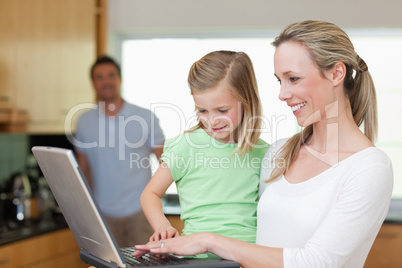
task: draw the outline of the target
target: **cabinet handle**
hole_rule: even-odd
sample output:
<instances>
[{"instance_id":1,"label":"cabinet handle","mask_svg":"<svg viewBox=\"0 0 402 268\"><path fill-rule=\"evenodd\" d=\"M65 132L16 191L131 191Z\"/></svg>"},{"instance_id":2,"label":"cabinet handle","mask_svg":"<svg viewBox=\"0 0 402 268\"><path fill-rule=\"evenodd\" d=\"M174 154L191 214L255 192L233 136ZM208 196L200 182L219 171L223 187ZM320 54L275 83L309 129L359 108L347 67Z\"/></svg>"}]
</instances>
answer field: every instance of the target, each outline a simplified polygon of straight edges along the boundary
<instances>
[{"instance_id":1,"label":"cabinet handle","mask_svg":"<svg viewBox=\"0 0 402 268\"><path fill-rule=\"evenodd\" d=\"M399 234L398 236L398 233L381 233L377 236L380 238L390 239L394 239L398 238Z\"/></svg>"},{"instance_id":2,"label":"cabinet handle","mask_svg":"<svg viewBox=\"0 0 402 268\"><path fill-rule=\"evenodd\" d=\"M10 262L10 260L7 256L5 259L1 259L0 261L0 265L6 264Z\"/></svg>"},{"instance_id":3,"label":"cabinet handle","mask_svg":"<svg viewBox=\"0 0 402 268\"><path fill-rule=\"evenodd\" d=\"M10 99L10 97L8 96L0 96L0 100L3 101L9 101Z\"/></svg>"}]
</instances>

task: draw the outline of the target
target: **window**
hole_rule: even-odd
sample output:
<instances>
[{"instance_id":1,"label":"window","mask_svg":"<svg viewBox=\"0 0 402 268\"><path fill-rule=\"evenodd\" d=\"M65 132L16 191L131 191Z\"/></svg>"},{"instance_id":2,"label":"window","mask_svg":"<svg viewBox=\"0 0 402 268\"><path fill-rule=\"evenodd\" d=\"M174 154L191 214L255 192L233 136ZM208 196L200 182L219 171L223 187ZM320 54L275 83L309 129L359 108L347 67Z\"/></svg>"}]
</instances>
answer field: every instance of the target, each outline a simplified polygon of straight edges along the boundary
<instances>
[{"instance_id":1,"label":"window","mask_svg":"<svg viewBox=\"0 0 402 268\"><path fill-rule=\"evenodd\" d=\"M187 38L123 39L121 52L123 83L123 95L126 100L137 105L150 109L157 115L167 138L174 137L195 124L195 118L193 102L187 83L187 76L192 63L211 51L218 50L229 50L242 51L248 54L253 63L263 106L264 120L264 132L261 137L270 143L278 139L288 137L299 130L294 117L288 107L278 100L279 84L273 74L273 58L274 48L269 44L273 41L273 37L239 38ZM377 87L379 115L379 136L376 145L387 153L393 159L395 182L393 198L402 198L402 168L397 165L402 159L402 126L396 125L394 111L398 103L402 103L402 80L398 79L399 75L398 70L402 57L402 37L401 32L385 34L353 32L349 33L358 53L367 63Z\"/></svg>"},{"instance_id":2,"label":"window","mask_svg":"<svg viewBox=\"0 0 402 268\"><path fill-rule=\"evenodd\" d=\"M394 175L394 183L393 198L402 198L402 167L400 164L402 161L402 126L399 122L397 112L398 104L402 103L402 81L399 77L402 70L400 66L402 59L402 34L391 36L392 35L374 36L357 36L352 38L356 50L362 59L364 59L368 66L376 87L378 106L379 131L376 146L385 151L392 160Z\"/></svg>"}]
</instances>

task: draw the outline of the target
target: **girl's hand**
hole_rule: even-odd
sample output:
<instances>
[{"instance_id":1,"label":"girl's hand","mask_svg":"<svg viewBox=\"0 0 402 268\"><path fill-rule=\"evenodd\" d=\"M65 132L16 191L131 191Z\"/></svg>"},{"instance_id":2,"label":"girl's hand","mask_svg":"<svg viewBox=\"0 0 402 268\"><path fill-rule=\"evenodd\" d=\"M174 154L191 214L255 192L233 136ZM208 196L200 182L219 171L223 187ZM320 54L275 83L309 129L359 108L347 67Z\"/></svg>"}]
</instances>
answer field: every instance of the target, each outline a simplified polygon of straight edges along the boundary
<instances>
[{"instance_id":1,"label":"girl's hand","mask_svg":"<svg viewBox=\"0 0 402 268\"><path fill-rule=\"evenodd\" d=\"M166 225L168 226L162 226L156 229L154 233L150 238L149 241L158 241L180 236L179 232L173 227L170 225Z\"/></svg>"},{"instance_id":2,"label":"girl's hand","mask_svg":"<svg viewBox=\"0 0 402 268\"><path fill-rule=\"evenodd\" d=\"M198 233L189 235L177 237L169 239L157 241L151 241L144 245L135 245L136 251L132 254L135 258L143 255L149 251L152 253L170 253L184 256L191 255L195 255L207 252L208 250L206 243L209 239L210 234L206 233Z\"/></svg>"}]
</instances>

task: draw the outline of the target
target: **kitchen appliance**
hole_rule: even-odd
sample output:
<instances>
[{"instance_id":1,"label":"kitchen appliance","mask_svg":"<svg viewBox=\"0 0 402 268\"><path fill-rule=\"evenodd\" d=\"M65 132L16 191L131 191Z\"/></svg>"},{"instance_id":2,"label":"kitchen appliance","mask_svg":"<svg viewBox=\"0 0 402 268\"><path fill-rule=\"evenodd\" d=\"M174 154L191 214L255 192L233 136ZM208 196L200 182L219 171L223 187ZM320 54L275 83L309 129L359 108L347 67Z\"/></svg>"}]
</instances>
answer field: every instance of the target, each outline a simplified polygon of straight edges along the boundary
<instances>
[{"instance_id":1,"label":"kitchen appliance","mask_svg":"<svg viewBox=\"0 0 402 268\"><path fill-rule=\"evenodd\" d=\"M8 228L14 229L25 223L28 223L29 219L36 214L34 210L35 208L35 202L33 198L31 199L32 195L31 186L28 176L22 172L17 172L12 175L9 180L6 187L6 192L2 193L2 199L4 199L5 214L5 219Z\"/></svg>"},{"instance_id":2,"label":"kitchen appliance","mask_svg":"<svg viewBox=\"0 0 402 268\"><path fill-rule=\"evenodd\" d=\"M44 179L42 174L33 155L29 155L26 162L26 166L24 172L17 172L11 175L0 196L4 208L3 225L10 229L14 229L23 226L29 226L40 221L52 221L53 212L57 209L57 204L56 204L45 179Z\"/></svg>"}]
</instances>

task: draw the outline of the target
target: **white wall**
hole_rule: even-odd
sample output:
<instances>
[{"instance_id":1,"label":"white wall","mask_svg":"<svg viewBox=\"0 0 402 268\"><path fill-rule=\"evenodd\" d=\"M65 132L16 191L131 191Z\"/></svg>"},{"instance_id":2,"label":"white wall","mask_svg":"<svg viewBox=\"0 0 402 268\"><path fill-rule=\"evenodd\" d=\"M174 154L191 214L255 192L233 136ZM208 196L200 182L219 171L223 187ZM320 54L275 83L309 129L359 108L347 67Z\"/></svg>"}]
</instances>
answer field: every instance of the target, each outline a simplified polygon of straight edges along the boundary
<instances>
[{"instance_id":1,"label":"white wall","mask_svg":"<svg viewBox=\"0 0 402 268\"><path fill-rule=\"evenodd\" d=\"M135 33L140 34L169 32L186 33L200 32L243 31L263 31L271 29L280 29L293 22L308 19L323 19L334 23L341 27L355 28L366 27L370 28L385 27L402 27L402 0L336 0L330 1L318 0L188 0L109 0L108 19L110 33Z\"/></svg>"}]
</instances>

